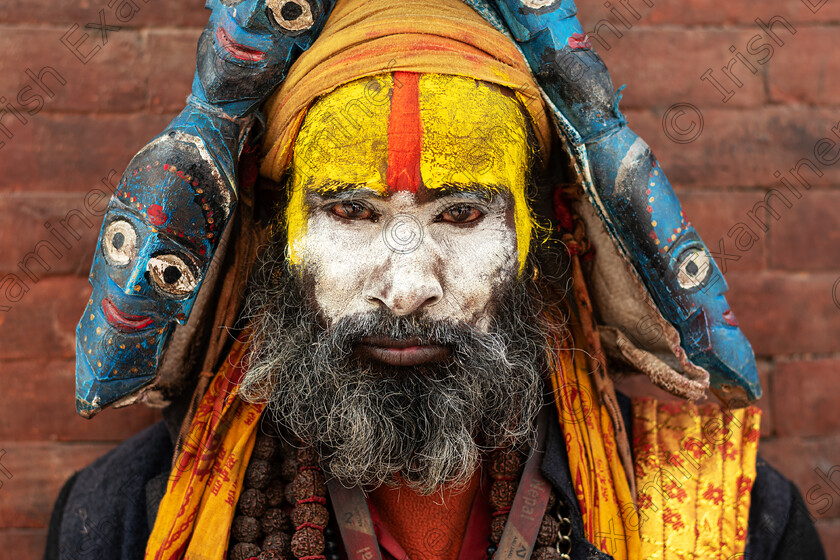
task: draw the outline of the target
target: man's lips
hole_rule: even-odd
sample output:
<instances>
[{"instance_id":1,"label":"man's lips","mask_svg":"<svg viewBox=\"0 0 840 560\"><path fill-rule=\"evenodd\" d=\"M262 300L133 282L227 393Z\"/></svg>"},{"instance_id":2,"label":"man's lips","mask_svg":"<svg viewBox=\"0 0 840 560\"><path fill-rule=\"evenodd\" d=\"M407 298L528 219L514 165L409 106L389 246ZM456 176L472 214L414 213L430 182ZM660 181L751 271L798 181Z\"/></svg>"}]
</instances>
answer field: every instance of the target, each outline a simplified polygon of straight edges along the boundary
<instances>
[{"instance_id":1,"label":"man's lips","mask_svg":"<svg viewBox=\"0 0 840 560\"><path fill-rule=\"evenodd\" d=\"M108 323L117 328L124 331L137 331L149 326L153 323L153 318L146 316L129 315L121 312L109 298L104 298L102 302L103 313Z\"/></svg>"},{"instance_id":2,"label":"man's lips","mask_svg":"<svg viewBox=\"0 0 840 560\"><path fill-rule=\"evenodd\" d=\"M369 357L386 364L398 366L413 366L435 361L440 361L449 354L449 349L443 345L424 344L417 339L405 339L399 340L378 336L364 338L359 345L359 350Z\"/></svg>"},{"instance_id":3,"label":"man's lips","mask_svg":"<svg viewBox=\"0 0 840 560\"><path fill-rule=\"evenodd\" d=\"M250 62L259 62L265 59L267 53L244 46L234 42L226 31L219 25L216 34L217 43L234 57L240 60Z\"/></svg>"}]
</instances>

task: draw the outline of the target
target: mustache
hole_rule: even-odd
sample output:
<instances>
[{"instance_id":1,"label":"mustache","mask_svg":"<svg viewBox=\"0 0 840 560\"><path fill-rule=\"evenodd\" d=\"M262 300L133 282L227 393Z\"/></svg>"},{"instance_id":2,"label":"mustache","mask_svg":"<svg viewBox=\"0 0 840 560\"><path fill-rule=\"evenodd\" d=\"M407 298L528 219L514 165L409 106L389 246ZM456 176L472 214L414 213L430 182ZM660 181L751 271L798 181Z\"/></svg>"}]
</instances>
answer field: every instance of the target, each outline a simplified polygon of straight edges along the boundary
<instances>
[{"instance_id":1,"label":"mustache","mask_svg":"<svg viewBox=\"0 0 840 560\"><path fill-rule=\"evenodd\" d=\"M419 314L398 316L383 309L354 315L342 318L327 331L329 336L339 348L349 348L371 339L390 339L396 341L405 341L409 340L418 345L435 345L455 347L472 341L483 334L479 330L465 322L447 319L431 319Z\"/></svg>"}]
</instances>

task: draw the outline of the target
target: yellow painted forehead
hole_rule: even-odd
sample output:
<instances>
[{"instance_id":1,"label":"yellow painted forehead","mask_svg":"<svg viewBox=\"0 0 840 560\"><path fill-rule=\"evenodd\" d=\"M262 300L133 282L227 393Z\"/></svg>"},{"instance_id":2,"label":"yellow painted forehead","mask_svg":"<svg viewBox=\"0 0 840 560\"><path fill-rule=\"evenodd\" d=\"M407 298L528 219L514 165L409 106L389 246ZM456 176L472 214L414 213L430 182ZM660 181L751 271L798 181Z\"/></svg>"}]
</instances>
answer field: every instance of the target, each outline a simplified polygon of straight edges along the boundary
<instances>
[{"instance_id":1,"label":"yellow painted forehead","mask_svg":"<svg viewBox=\"0 0 840 560\"><path fill-rule=\"evenodd\" d=\"M308 111L294 146L291 172L294 186L319 187L324 184L335 183L346 183L372 186L383 184L386 170L388 145L387 130L393 81L391 75L382 75L351 82L318 99Z\"/></svg>"},{"instance_id":2,"label":"yellow painted forehead","mask_svg":"<svg viewBox=\"0 0 840 560\"><path fill-rule=\"evenodd\" d=\"M457 76L398 72L361 79L351 82L318 99L308 111L294 146L290 179L291 197L286 216L292 261L296 261L297 245L304 235L306 222L305 191L324 192L337 188L366 188L384 196L397 190L438 189L444 187L492 189L511 193L513 201L521 266L530 246L532 221L526 198L526 189L532 154L527 138L527 124L522 106L512 92L492 84Z\"/></svg>"},{"instance_id":3,"label":"yellow painted forehead","mask_svg":"<svg viewBox=\"0 0 840 560\"><path fill-rule=\"evenodd\" d=\"M449 183L464 184L473 183L506 187L512 191L524 189L530 161L525 119L517 99L507 91L492 84L455 76L428 74L420 77L420 112L424 135L421 156L421 177L426 188L439 188Z\"/></svg>"}]
</instances>

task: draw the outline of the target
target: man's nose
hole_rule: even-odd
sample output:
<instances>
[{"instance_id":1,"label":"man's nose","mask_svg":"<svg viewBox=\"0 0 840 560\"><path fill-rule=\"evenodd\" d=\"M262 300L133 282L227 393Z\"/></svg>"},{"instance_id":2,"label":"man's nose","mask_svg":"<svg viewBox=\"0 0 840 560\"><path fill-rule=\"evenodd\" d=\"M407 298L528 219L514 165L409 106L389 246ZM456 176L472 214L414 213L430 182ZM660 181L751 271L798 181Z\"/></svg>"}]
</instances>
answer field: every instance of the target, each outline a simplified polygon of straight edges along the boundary
<instances>
[{"instance_id":1,"label":"man's nose","mask_svg":"<svg viewBox=\"0 0 840 560\"><path fill-rule=\"evenodd\" d=\"M400 316L408 315L437 303L443 297L443 290L430 255L396 254L390 255L382 266L372 272L365 288L365 297L367 301L386 307L395 315Z\"/></svg>"},{"instance_id":2,"label":"man's nose","mask_svg":"<svg viewBox=\"0 0 840 560\"><path fill-rule=\"evenodd\" d=\"M265 0L245 0L234 8L234 19L242 28L253 29L264 28L266 3Z\"/></svg>"}]
</instances>

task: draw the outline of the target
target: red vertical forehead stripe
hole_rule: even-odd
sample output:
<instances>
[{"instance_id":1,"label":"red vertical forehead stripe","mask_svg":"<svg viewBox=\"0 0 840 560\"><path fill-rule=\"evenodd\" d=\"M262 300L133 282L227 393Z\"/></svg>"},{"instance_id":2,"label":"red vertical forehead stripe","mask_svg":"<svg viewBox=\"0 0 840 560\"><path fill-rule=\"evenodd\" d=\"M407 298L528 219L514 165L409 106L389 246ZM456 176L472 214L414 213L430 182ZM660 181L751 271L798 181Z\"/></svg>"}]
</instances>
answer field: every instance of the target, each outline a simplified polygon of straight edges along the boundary
<instances>
[{"instance_id":1,"label":"red vertical forehead stripe","mask_svg":"<svg viewBox=\"0 0 840 560\"><path fill-rule=\"evenodd\" d=\"M419 103L419 73L395 72L393 76L394 83L388 129L388 166L386 179L390 192L407 191L415 194L420 184L420 160L423 134Z\"/></svg>"}]
</instances>

